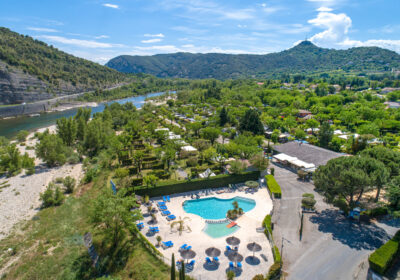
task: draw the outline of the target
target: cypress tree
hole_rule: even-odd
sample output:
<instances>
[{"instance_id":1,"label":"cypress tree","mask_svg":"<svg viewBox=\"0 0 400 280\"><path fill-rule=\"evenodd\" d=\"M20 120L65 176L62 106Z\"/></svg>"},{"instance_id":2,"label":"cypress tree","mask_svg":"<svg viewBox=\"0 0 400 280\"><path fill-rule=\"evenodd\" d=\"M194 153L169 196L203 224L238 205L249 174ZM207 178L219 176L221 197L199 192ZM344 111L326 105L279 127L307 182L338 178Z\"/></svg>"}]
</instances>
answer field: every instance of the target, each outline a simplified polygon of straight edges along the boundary
<instances>
[{"instance_id":1,"label":"cypress tree","mask_svg":"<svg viewBox=\"0 0 400 280\"><path fill-rule=\"evenodd\" d=\"M172 254L171 267L171 280L176 280L176 278L175 271L176 273L175 266L175 262L174 253Z\"/></svg>"},{"instance_id":2,"label":"cypress tree","mask_svg":"<svg viewBox=\"0 0 400 280\"><path fill-rule=\"evenodd\" d=\"M220 113L220 126L222 126L222 127L228 122L228 118L227 111L225 108L226 107L223 107Z\"/></svg>"}]
</instances>

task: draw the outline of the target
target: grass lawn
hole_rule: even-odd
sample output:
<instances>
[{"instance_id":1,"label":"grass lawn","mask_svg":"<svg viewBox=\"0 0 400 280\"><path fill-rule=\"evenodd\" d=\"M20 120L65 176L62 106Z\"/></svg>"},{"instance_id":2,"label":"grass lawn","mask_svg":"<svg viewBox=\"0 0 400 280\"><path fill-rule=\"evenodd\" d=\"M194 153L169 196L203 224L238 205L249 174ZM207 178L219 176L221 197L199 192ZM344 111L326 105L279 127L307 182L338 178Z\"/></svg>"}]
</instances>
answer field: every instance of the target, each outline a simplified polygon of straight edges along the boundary
<instances>
[{"instance_id":1,"label":"grass lawn","mask_svg":"<svg viewBox=\"0 0 400 280\"><path fill-rule=\"evenodd\" d=\"M85 189L80 197L75 196L67 198L63 205L41 210L34 219L25 223L7 238L0 241L0 271L7 271L1 279L94 279L101 276L92 268L90 259L82 238L84 233L90 231L93 236L96 249L100 247L102 236L89 224L89 209L90 201L96 197L102 187L106 186L109 176L106 174L101 176L92 184L77 188L78 193ZM150 254L140 241L128 237L125 241L124 247L111 257L112 261L108 271L110 275L124 279L169 279L169 267ZM15 253L7 252L8 248L13 248ZM101 257L102 252L97 251Z\"/></svg>"}]
</instances>

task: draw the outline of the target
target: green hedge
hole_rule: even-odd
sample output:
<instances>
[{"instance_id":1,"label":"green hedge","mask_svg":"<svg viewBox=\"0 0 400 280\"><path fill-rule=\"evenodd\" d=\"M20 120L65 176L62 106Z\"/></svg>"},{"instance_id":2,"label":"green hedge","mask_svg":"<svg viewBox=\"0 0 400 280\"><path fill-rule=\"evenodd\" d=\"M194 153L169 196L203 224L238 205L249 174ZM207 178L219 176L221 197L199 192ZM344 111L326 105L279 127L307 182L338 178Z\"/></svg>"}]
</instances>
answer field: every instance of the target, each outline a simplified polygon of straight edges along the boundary
<instances>
[{"instance_id":1,"label":"green hedge","mask_svg":"<svg viewBox=\"0 0 400 280\"><path fill-rule=\"evenodd\" d=\"M278 248L276 247L278 246L274 246L272 251L273 253L274 261L280 263L282 262L281 256Z\"/></svg>"},{"instance_id":2,"label":"green hedge","mask_svg":"<svg viewBox=\"0 0 400 280\"><path fill-rule=\"evenodd\" d=\"M224 187L233 184L243 182L250 180L258 180L260 172L256 171L254 172L247 172L242 174L232 175L220 175L212 177L205 179L196 179L189 181L181 182L179 181L171 182L164 184L162 182L154 188L148 188L145 186L136 187L132 190L137 194L142 196L147 195L150 197L161 196L168 194L171 194L198 190L203 189Z\"/></svg>"},{"instance_id":3,"label":"green hedge","mask_svg":"<svg viewBox=\"0 0 400 280\"><path fill-rule=\"evenodd\" d=\"M267 276L266 274L266 279L269 280L276 279L278 275L279 276L281 272L282 264L281 262L275 262L269 269Z\"/></svg>"},{"instance_id":4,"label":"green hedge","mask_svg":"<svg viewBox=\"0 0 400 280\"><path fill-rule=\"evenodd\" d=\"M277 183L273 175L266 175L265 178L267 186L270 192L274 197L275 198L281 198L282 194L280 185Z\"/></svg>"},{"instance_id":5,"label":"green hedge","mask_svg":"<svg viewBox=\"0 0 400 280\"><path fill-rule=\"evenodd\" d=\"M382 275L389 269L397 253L399 248L399 245L398 241L394 241L394 239L390 240L372 253L369 257L369 260L370 268Z\"/></svg>"}]
</instances>

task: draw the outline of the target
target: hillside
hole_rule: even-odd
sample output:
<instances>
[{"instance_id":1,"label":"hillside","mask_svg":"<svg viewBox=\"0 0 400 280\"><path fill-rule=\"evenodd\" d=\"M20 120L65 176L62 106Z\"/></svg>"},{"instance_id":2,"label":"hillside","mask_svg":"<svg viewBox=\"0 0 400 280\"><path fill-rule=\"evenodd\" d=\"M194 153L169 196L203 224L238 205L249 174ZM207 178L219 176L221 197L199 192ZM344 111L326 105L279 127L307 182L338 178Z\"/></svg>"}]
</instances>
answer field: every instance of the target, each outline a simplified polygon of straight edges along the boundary
<instances>
[{"instance_id":1,"label":"hillside","mask_svg":"<svg viewBox=\"0 0 400 280\"><path fill-rule=\"evenodd\" d=\"M202 78L212 78L223 79L254 76L267 76L280 73L304 73L342 69L346 71L378 71L391 70L391 67L400 67L400 55L395 52L376 47L362 47L345 50L337 50L320 48L308 41L304 41L291 49L276 53L261 55L237 55L212 53L206 54L179 53L169 54L162 54L151 56L119 56L109 61L106 65L121 72L128 73L135 73L142 72L161 77Z\"/></svg>"},{"instance_id":2,"label":"hillside","mask_svg":"<svg viewBox=\"0 0 400 280\"><path fill-rule=\"evenodd\" d=\"M51 98L57 95L65 95L92 89L109 87L120 83L126 79L126 75L104 66L90 61L72 56L42 42L26 36L10 31L9 29L0 27L0 104L12 104L26 102L31 102Z\"/></svg>"}]
</instances>

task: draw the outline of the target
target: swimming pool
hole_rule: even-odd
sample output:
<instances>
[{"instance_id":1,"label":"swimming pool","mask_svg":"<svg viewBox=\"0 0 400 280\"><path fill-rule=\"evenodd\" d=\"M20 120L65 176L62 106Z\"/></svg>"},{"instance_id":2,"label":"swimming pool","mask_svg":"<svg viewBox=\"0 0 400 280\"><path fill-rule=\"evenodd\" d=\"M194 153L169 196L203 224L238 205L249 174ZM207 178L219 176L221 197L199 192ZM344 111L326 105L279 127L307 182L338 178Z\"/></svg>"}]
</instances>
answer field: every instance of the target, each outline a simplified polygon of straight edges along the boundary
<instances>
[{"instance_id":1,"label":"swimming pool","mask_svg":"<svg viewBox=\"0 0 400 280\"><path fill-rule=\"evenodd\" d=\"M232 201L237 201L240 208L242 208L245 213L251 210L255 207L256 203L253 199L249 199L238 196L230 199L222 199L214 197L193 200L189 200L185 201L183 205L183 209L188 213L196 214L205 219L214 220L222 219L226 218L227 211L233 208Z\"/></svg>"},{"instance_id":2,"label":"swimming pool","mask_svg":"<svg viewBox=\"0 0 400 280\"><path fill-rule=\"evenodd\" d=\"M231 222L226 222L222 223L206 223L206 227L202 230L211 237L214 238L218 238L233 234L233 233L237 231L240 227L236 225L236 226L229 228L226 226Z\"/></svg>"}]
</instances>

